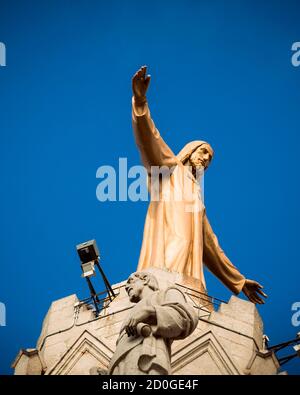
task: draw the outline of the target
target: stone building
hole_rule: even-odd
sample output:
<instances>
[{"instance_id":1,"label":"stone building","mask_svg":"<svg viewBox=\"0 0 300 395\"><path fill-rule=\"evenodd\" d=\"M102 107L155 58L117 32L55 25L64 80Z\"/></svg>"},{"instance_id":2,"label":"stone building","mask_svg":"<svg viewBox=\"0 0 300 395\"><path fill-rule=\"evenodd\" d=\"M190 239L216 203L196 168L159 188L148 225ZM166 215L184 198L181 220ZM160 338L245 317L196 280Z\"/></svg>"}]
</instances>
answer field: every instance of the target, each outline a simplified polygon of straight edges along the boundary
<instances>
[{"instance_id":1,"label":"stone building","mask_svg":"<svg viewBox=\"0 0 300 395\"><path fill-rule=\"evenodd\" d=\"M197 282L193 279L151 267L148 271L157 276L161 289L175 283L185 294L188 300L193 306L197 313L199 320L196 330L186 339L175 341L172 346L172 375L205 375L210 374L233 375L247 375L278 374L279 364L274 353L265 349L263 338L263 322L254 304L234 296L231 297L228 303L216 301L198 292ZM40 375L77 375L104 374L115 349L117 340L121 325L132 306L125 291L125 281L112 286L116 296L112 301L106 302L97 318L90 304L79 301L76 295L71 295L53 302L44 320L40 336L34 349L21 349L12 365L15 370L15 374Z\"/></svg>"}]
</instances>

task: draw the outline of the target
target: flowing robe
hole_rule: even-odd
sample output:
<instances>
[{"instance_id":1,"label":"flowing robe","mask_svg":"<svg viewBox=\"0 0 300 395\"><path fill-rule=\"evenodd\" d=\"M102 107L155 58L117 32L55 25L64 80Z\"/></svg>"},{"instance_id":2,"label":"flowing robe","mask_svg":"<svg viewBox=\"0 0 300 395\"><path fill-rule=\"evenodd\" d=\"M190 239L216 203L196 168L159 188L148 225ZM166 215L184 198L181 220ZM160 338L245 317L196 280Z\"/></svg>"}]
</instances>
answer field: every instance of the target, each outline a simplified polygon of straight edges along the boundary
<instances>
[{"instance_id":1,"label":"flowing robe","mask_svg":"<svg viewBox=\"0 0 300 395\"><path fill-rule=\"evenodd\" d=\"M151 117L147 102L138 107L132 98L132 119L135 138L143 164L147 170L150 182L149 190L154 181L151 175L151 166L164 166L172 170L167 183L162 176L160 180L159 198L151 199L145 221L143 240L137 271L143 271L150 267L156 267L195 278L200 281L201 287L199 291L206 292L205 281L203 271L203 264L226 286L234 293L238 294L244 286L245 278L229 260L219 245L218 240L211 227L207 217L205 207L202 201L200 186L196 179L182 162L204 141L197 141L187 144L180 153L176 156L162 138ZM181 193L182 198L178 199Z\"/></svg>"},{"instance_id":2,"label":"flowing robe","mask_svg":"<svg viewBox=\"0 0 300 395\"><path fill-rule=\"evenodd\" d=\"M177 287L169 287L165 290L153 292L150 296L144 298L134 306L129 315L134 314L135 310L150 306L155 309L156 322L151 327L152 332L150 336L144 338L140 335L133 337L127 335L124 327L127 321L126 319L120 331L116 349L108 369L108 374L117 375L153 375L158 374L162 375L171 374L171 345L174 339L182 339L190 335L197 326L198 318L193 307L187 303L184 295Z\"/></svg>"}]
</instances>

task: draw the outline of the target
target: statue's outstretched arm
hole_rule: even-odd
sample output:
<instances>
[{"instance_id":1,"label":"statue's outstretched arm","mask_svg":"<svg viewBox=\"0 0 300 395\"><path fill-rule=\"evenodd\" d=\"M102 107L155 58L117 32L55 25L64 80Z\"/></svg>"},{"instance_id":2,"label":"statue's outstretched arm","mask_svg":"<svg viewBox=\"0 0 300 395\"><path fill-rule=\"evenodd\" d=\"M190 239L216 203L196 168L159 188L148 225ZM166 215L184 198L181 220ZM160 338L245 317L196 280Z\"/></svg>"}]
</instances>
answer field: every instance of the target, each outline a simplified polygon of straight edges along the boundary
<instances>
[{"instance_id":1,"label":"statue's outstretched arm","mask_svg":"<svg viewBox=\"0 0 300 395\"><path fill-rule=\"evenodd\" d=\"M205 212L203 220L203 260L208 269L234 293L239 294L242 290L245 283L245 278L238 270L230 261L223 251L219 245L218 240L212 229Z\"/></svg>"},{"instance_id":2,"label":"statue's outstretched arm","mask_svg":"<svg viewBox=\"0 0 300 395\"><path fill-rule=\"evenodd\" d=\"M267 298L267 295L262 290L264 287L254 280L246 279L230 261L225 254L219 245L218 240L212 229L205 212L204 216L203 227L203 257L204 263L212 273L216 275L233 293L238 294L242 291L251 302L261 304L265 303L262 297Z\"/></svg>"},{"instance_id":3,"label":"statue's outstretched arm","mask_svg":"<svg viewBox=\"0 0 300 395\"><path fill-rule=\"evenodd\" d=\"M176 157L172 151L162 138L151 117L146 97L146 92L150 82L150 76L146 74L146 65L136 72L132 79L132 88L133 92L132 105L132 117L133 127L136 143L140 152L143 164L150 174L151 166L165 166L172 167L176 165L177 163Z\"/></svg>"}]
</instances>

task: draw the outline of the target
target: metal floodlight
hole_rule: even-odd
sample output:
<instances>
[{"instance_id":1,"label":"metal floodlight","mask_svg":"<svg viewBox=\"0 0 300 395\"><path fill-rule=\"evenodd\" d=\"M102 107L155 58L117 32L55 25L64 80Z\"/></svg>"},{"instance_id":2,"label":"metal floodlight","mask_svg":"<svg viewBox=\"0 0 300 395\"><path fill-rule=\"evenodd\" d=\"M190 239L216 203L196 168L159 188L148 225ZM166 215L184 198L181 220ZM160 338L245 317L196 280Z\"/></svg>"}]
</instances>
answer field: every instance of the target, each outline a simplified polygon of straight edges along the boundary
<instances>
[{"instance_id":1,"label":"metal floodlight","mask_svg":"<svg viewBox=\"0 0 300 395\"><path fill-rule=\"evenodd\" d=\"M101 267L99 263L100 258L100 254L95 240L92 240L76 245L77 252L79 256L81 264L82 273L81 277L85 278L87 282L90 292L91 298L93 301L97 316L100 312L99 306L103 306L103 300L99 300L99 293L96 293L95 289L90 278L96 276L95 266L97 267L101 275L103 281L105 285L108 298L112 301L115 296L115 294Z\"/></svg>"},{"instance_id":2,"label":"metal floodlight","mask_svg":"<svg viewBox=\"0 0 300 395\"><path fill-rule=\"evenodd\" d=\"M98 260L100 256L100 254L95 240L91 240L80 244L76 246L77 251L82 264Z\"/></svg>"},{"instance_id":3,"label":"metal floodlight","mask_svg":"<svg viewBox=\"0 0 300 395\"><path fill-rule=\"evenodd\" d=\"M277 356L278 361L281 366L284 364L297 357L300 357L300 332L298 332L295 339L290 340L285 342L268 348L269 351L274 351L272 352L276 353L291 346L295 353L285 356L278 358Z\"/></svg>"},{"instance_id":4,"label":"metal floodlight","mask_svg":"<svg viewBox=\"0 0 300 395\"><path fill-rule=\"evenodd\" d=\"M81 276L81 277L85 278L88 277L92 277L96 276L95 267L95 263L93 262L86 262L88 263L84 263L81 265L83 272Z\"/></svg>"}]
</instances>

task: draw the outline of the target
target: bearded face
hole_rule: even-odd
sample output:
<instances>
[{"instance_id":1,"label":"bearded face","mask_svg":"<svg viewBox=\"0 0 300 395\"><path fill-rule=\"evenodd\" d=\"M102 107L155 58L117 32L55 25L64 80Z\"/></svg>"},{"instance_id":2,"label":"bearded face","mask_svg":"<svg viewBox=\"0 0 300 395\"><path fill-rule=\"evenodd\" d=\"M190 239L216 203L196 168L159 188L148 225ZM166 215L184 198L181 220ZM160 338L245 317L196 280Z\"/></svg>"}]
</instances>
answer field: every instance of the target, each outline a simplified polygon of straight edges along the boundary
<instances>
[{"instance_id":1,"label":"bearded face","mask_svg":"<svg viewBox=\"0 0 300 395\"><path fill-rule=\"evenodd\" d=\"M212 159L212 153L210 147L206 144L204 144L200 146L190 155L189 159L190 163L194 168L198 168L201 167L205 169L205 171L208 167Z\"/></svg>"}]
</instances>

